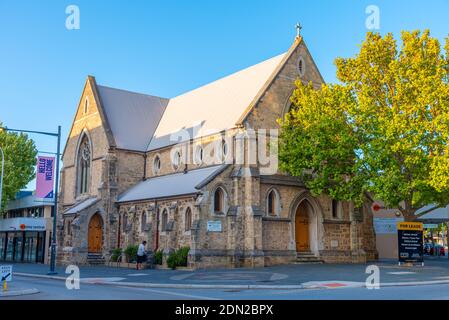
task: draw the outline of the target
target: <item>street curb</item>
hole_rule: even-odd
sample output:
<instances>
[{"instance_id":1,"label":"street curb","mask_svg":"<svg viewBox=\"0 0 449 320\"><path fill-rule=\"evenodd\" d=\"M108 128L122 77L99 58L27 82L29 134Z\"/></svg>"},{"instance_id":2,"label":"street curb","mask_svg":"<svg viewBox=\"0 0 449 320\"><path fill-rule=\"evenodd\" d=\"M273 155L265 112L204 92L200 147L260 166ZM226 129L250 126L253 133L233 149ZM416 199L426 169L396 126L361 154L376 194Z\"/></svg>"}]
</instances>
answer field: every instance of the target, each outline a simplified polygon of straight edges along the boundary
<instances>
[{"instance_id":1,"label":"street curb","mask_svg":"<svg viewBox=\"0 0 449 320\"><path fill-rule=\"evenodd\" d=\"M228 289L247 290L254 289L283 290L315 289L333 289L356 288L363 288L367 286L362 282L337 288L329 288L324 285L310 285L310 286L299 284L301 285L238 285L190 284L151 283L125 282L97 281L80 279L80 283L103 285L118 286L142 288L160 288L183 289ZM379 287L421 286L430 285L449 284L449 280L436 280L432 281L397 282L381 283L380 282ZM30 277L65 281L67 277L25 273L18 273L14 272L13 274L17 276Z\"/></svg>"},{"instance_id":2,"label":"street curb","mask_svg":"<svg viewBox=\"0 0 449 320\"><path fill-rule=\"evenodd\" d=\"M117 286L133 287L142 288L161 288L184 289L237 289L241 290L256 289L270 289L274 290L279 289L305 289L304 285L230 285L196 284L188 284L150 283L126 282L96 281L80 279L80 283L91 284ZM65 281L67 279L65 277L46 275L35 274L21 273L14 272L13 275L18 276L39 278Z\"/></svg>"},{"instance_id":3,"label":"street curb","mask_svg":"<svg viewBox=\"0 0 449 320\"><path fill-rule=\"evenodd\" d=\"M37 289L25 289L23 290L16 290L12 291L0 292L0 298L3 297L8 297L19 296L35 294L41 292Z\"/></svg>"}]
</instances>

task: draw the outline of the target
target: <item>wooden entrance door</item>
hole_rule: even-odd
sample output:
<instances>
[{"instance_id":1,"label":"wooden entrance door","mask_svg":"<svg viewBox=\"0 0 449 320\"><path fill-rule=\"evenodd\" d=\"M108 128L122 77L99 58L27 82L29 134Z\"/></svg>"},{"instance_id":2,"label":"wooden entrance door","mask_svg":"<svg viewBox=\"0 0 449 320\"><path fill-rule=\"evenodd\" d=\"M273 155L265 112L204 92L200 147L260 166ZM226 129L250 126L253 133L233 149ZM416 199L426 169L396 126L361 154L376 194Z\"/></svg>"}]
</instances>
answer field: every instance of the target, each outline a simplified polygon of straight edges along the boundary
<instances>
[{"instance_id":1,"label":"wooden entrance door","mask_svg":"<svg viewBox=\"0 0 449 320\"><path fill-rule=\"evenodd\" d=\"M91 253L101 253L102 249L102 235L103 231L102 229L103 225L101 216L99 214L95 214L91 219L89 223L88 234L88 252Z\"/></svg>"},{"instance_id":2,"label":"wooden entrance door","mask_svg":"<svg viewBox=\"0 0 449 320\"><path fill-rule=\"evenodd\" d=\"M297 252L305 252L310 251L309 228L309 224L308 205L304 200L298 207L296 212L295 223L295 228L296 248Z\"/></svg>"}]
</instances>

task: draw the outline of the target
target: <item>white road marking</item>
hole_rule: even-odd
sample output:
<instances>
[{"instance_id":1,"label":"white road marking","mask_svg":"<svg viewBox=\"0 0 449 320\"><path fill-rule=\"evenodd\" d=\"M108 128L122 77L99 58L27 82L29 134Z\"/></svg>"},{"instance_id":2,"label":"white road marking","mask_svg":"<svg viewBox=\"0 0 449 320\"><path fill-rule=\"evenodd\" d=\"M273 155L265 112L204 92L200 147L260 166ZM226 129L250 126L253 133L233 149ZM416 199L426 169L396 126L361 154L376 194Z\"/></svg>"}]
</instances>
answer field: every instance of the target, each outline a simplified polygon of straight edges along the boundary
<instances>
[{"instance_id":1,"label":"white road marking","mask_svg":"<svg viewBox=\"0 0 449 320\"><path fill-rule=\"evenodd\" d=\"M403 271L401 272L388 272L388 274L397 275L405 275L412 274L416 274L416 272Z\"/></svg>"},{"instance_id":2,"label":"white road marking","mask_svg":"<svg viewBox=\"0 0 449 320\"><path fill-rule=\"evenodd\" d=\"M137 273L133 274L129 274L126 276L132 277L137 276L135 277L140 276L146 276L149 274L141 273Z\"/></svg>"},{"instance_id":3,"label":"white road marking","mask_svg":"<svg viewBox=\"0 0 449 320\"><path fill-rule=\"evenodd\" d=\"M93 283L110 282L117 282L125 279L127 278L115 277L106 277L102 278L82 278L80 279L82 283Z\"/></svg>"},{"instance_id":4,"label":"white road marking","mask_svg":"<svg viewBox=\"0 0 449 320\"><path fill-rule=\"evenodd\" d=\"M168 291L159 290L142 288L133 288L122 286L117 286L121 288L132 289L141 291L152 292L162 294L172 295L177 296L192 298L206 300L221 300L223 299L207 297L203 296L194 295L179 293Z\"/></svg>"}]
</instances>

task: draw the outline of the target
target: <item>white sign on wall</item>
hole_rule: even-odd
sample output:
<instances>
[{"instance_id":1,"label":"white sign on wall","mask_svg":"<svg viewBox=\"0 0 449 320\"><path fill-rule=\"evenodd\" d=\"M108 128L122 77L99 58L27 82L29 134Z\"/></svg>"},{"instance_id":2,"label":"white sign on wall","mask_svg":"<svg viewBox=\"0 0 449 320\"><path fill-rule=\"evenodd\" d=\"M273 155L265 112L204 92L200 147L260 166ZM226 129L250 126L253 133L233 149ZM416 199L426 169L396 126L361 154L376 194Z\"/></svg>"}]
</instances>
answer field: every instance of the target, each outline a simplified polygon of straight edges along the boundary
<instances>
[{"instance_id":1,"label":"white sign on wall","mask_svg":"<svg viewBox=\"0 0 449 320\"><path fill-rule=\"evenodd\" d=\"M397 223L399 222L403 222L403 218L374 218L373 221L375 232L377 234L397 234Z\"/></svg>"},{"instance_id":2,"label":"white sign on wall","mask_svg":"<svg viewBox=\"0 0 449 320\"><path fill-rule=\"evenodd\" d=\"M207 231L214 232L222 232L222 225L221 221L208 221L207 224Z\"/></svg>"}]
</instances>

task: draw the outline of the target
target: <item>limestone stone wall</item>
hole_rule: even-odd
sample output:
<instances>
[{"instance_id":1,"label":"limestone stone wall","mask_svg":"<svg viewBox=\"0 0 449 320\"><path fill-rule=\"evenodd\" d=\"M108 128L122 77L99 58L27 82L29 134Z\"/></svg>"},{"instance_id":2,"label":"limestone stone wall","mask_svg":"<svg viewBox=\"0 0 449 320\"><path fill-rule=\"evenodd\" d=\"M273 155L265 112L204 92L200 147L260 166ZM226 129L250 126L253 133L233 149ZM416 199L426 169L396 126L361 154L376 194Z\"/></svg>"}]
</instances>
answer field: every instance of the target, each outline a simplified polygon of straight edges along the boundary
<instances>
[{"instance_id":1,"label":"limestone stone wall","mask_svg":"<svg viewBox=\"0 0 449 320\"><path fill-rule=\"evenodd\" d=\"M86 84L78 106L76 114L62 157L63 165L62 170L64 173L64 183L61 187L61 202L63 205L74 204L77 196L76 191L76 160L79 143L83 133L87 135L91 144L91 153L92 163L91 168L90 195L98 195L98 188L101 182L101 166L100 161L104 155L108 152L109 147L109 141L103 126L103 124L94 94L92 82L88 80ZM84 108L87 101L87 109Z\"/></svg>"},{"instance_id":2,"label":"limestone stone wall","mask_svg":"<svg viewBox=\"0 0 449 320\"><path fill-rule=\"evenodd\" d=\"M123 150L116 150L117 162L118 194L122 193L137 183L143 180L145 172L145 165L144 154L140 153Z\"/></svg>"},{"instance_id":3,"label":"limestone stone wall","mask_svg":"<svg viewBox=\"0 0 449 320\"><path fill-rule=\"evenodd\" d=\"M187 170L192 170L213 165L221 164L220 160L215 157L216 146L220 144L221 141L225 140L228 144L229 154L225 161L232 163L235 153L235 147L234 138L233 138L238 130L234 128L231 128L225 133L214 134L206 137L202 137L177 145L169 146L159 149L153 151L147 152L146 171L146 177L149 178L156 176L171 174L178 172L183 172L187 163ZM173 167L170 153L176 150L180 150L182 157L182 164L176 171ZM203 150L203 155L204 161L201 163L197 162L195 158L195 154L199 145ZM154 161L157 156L161 159L161 167L158 173L154 173Z\"/></svg>"}]
</instances>

